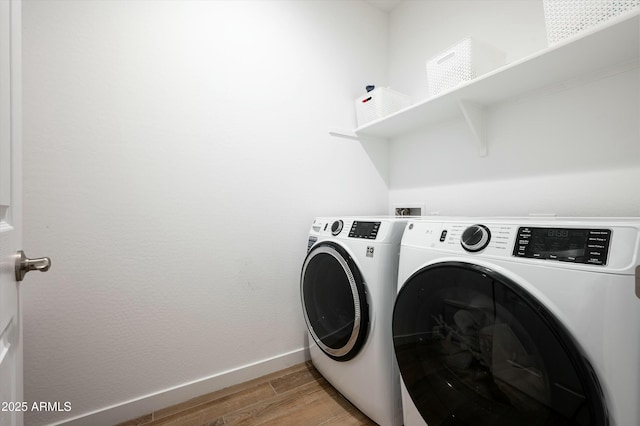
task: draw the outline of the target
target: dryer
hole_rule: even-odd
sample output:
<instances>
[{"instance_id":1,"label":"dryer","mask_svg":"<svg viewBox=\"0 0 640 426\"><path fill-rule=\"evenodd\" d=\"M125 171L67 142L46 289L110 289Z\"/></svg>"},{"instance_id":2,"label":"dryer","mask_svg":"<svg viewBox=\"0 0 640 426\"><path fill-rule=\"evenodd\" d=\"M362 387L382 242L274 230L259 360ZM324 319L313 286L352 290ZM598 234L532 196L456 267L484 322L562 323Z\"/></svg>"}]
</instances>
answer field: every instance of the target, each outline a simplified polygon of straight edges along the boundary
<instances>
[{"instance_id":1,"label":"dryer","mask_svg":"<svg viewBox=\"0 0 640 426\"><path fill-rule=\"evenodd\" d=\"M401 374L405 426L472 425L539 425L624 426L640 424L640 331L640 270L639 263L640 219L454 219L432 218L410 221L403 236L398 281L399 290L393 313L394 349Z\"/></svg>"},{"instance_id":2,"label":"dryer","mask_svg":"<svg viewBox=\"0 0 640 426\"><path fill-rule=\"evenodd\" d=\"M308 252L302 267L300 288L304 318L308 329L310 357L316 369L344 396L373 421L384 426L402 424L402 410L399 373L393 354L391 331L391 319L396 290L399 247L406 220L391 218L315 218L309 235Z\"/></svg>"}]
</instances>

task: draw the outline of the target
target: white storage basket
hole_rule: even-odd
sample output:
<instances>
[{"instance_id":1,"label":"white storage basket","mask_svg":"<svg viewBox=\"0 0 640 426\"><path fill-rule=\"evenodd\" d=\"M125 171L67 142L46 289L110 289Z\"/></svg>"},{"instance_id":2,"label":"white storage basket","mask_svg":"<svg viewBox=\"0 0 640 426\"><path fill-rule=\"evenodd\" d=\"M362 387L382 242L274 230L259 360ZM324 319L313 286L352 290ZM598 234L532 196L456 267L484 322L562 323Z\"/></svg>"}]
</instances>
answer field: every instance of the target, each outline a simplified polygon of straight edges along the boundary
<instances>
[{"instance_id":1,"label":"white storage basket","mask_svg":"<svg viewBox=\"0 0 640 426\"><path fill-rule=\"evenodd\" d=\"M355 104L358 127L391 114L411 105L410 97L406 95L385 87L379 87L356 99Z\"/></svg>"},{"instance_id":2,"label":"white storage basket","mask_svg":"<svg viewBox=\"0 0 640 426\"><path fill-rule=\"evenodd\" d=\"M568 37L572 36L616 16L623 14L640 7L640 0L543 0L545 19L549 45L557 43Z\"/></svg>"},{"instance_id":3,"label":"white storage basket","mask_svg":"<svg viewBox=\"0 0 640 426\"><path fill-rule=\"evenodd\" d=\"M505 64L505 56L503 52L493 47L475 40L471 37L467 37L429 60L426 65L427 71L429 96L433 96L455 87L463 82L471 80Z\"/></svg>"}]
</instances>

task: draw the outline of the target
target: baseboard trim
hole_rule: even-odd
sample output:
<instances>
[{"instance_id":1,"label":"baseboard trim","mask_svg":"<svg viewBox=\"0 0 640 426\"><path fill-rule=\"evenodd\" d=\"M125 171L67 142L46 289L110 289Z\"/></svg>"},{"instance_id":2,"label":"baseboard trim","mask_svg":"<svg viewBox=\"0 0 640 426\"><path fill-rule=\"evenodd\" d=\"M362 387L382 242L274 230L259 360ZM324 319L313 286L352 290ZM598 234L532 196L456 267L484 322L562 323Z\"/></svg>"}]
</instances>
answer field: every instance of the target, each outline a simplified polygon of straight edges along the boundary
<instances>
[{"instance_id":1,"label":"baseboard trim","mask_svg":"<svg viewBox=\"0 0 640 426\"><path fill-rule=\"evenodd\" d=\"M190 399L275 372L309 360L308 348L302 348L216 374L209 377L186 383L158 392L76 416L50 425L83 426L112 425L127 421Z\"/></svg>"}]
</instances>

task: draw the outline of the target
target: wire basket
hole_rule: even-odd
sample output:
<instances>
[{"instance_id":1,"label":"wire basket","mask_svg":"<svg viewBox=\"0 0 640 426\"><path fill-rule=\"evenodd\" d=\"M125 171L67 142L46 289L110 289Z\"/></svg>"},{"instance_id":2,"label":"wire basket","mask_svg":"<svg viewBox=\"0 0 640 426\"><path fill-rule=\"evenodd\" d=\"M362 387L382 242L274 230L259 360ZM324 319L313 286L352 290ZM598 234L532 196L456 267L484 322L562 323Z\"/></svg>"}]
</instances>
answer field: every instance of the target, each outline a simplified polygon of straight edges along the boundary
<instances>
[{"instance_id":1,"label":"wire basket","mask_svg":"<svg viewBox=\"0 0 640 426\"><path fill-rule=\"evenodd\" d=\"M543 0L545 18L548 40L549 44L554 44L614 17L640 7L640 0Z\"/></svg>"}]
</instances>

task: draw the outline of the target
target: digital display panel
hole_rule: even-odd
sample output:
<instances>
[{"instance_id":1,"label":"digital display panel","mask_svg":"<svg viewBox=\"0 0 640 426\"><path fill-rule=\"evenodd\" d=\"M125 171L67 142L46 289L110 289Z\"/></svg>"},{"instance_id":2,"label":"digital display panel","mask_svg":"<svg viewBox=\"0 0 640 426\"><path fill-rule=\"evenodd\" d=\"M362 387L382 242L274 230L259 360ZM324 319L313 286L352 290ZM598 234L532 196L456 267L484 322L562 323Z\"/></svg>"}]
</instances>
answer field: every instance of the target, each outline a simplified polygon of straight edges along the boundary
<instances>
[{"instance_id":1,"label":"digital display panel","mask_svg":"<svg viewBox=\"0 0 640 426\"><path fill-rule=\"evenodd\" d=\"M605 229L550 228L522 227L518 230L517 240L514 249L513 256L599 265L606 265L611 234L611 230Z\"/></svg>"},{"instance_id":2,"label":"digital display panel","mask_svg":"<svg viewBox=\"0 0 640 426\"><path fill-rule=\"evenodd\" d=\"M381 222L374 222L354 221L348 236L352 238L375 239L376 238Z\"/></svg>"}]
</instances>

